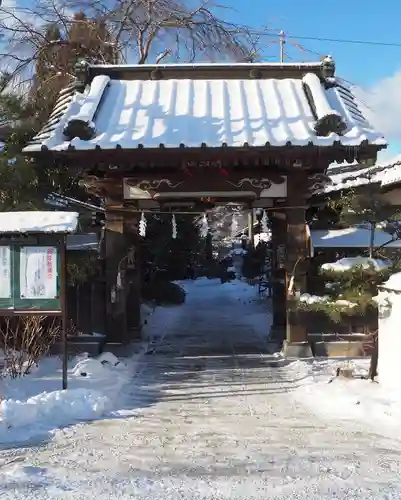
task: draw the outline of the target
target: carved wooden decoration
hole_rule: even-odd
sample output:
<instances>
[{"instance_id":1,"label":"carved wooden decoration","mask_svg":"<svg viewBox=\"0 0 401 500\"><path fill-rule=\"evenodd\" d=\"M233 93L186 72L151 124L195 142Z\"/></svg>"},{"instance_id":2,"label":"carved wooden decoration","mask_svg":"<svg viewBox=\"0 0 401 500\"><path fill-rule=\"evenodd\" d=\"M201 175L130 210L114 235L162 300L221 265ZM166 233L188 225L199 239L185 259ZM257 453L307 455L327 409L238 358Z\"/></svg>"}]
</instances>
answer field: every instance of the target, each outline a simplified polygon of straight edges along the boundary
<instances>
[{"instance_id":1,"label":"carved wooden decoration","mask_svg":"<svg viewBox=\"0 0 401 500\"><path fill-rule=\"evenodd\" d=\"M308 176L308 194L311 195L324 189L325 186L328 185L332 184L332 180L326 174L322 173L316 173Z\"/></svg>"},{"instance_id":2,"label":"carved wooden decoration","mask_svg":"<svg viewBox=\"0 0 401 500\"><path fill-rule=\"evenodd\" d=\"M246 177L241 179L237 182L232 182L229 180L226 181L228 184L238 189L242 189L246 187L248 188L247 190L259 189L261 190L265 189L269 189L273 184L271 180L267 178L261 178L259 179Z\"/></svg>"},{"instance_id":3,"label":"carved wooden decoration","mask_svg":"<svg viewBox=\"0 0 401 500\"><path fill-rule=\"evenodd\" d=\"M246 194L250 197L260 197L263 191L269 190L274 186L282 186L278 189L273 189L270 195L274 197L286 197L286 177L275 174L269 175L259 172L254 175L246 175L242 172L228 172L224 169L208 170L195 169L167 174L163 177L150 173L144 178L129 177L124 180L124 199L143 199L171 198L184 196L197 198L207 194L219 199L219 194L224 197L225 193L236 193L240 196Z\"/></svg>"},{"instance_id":4,"label":"carved wooden decoration","mask_svg":"<svg viewBox=\"0 0 401 500\"><path fill-rule=\"evenodd\" d=\"M158 191L160 187L162 190L174 190L184 183L184 181L174 182L168 179L144 179L142 180L134 179L128 183L129 185L143 191Z\"/></svg>"}]
</instances>

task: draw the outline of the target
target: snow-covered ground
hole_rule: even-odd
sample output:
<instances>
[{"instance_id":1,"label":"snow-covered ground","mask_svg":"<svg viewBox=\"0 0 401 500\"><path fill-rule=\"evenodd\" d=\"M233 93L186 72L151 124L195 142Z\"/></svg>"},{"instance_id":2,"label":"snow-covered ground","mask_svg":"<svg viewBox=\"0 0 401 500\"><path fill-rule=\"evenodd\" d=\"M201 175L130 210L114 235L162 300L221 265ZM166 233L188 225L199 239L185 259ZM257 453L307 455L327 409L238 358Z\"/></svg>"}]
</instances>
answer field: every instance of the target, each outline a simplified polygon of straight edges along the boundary
<instances>
[{"instance_id":1,"label":"snow-covered ground","mask_svg":"<svg viewBox=\"0 0 401 500\"><path fill-rule=\"evenodd\" d=\"M0 382L0 448L6 444L25 443L49 438L57 428L75 423L113 416L125 405L125 389L131 380L135 367L136 356L128 360L120 361L112 353L104 353L94 360L83 354L71 360L68 372L68 391L61 391L61 360L56 356L46 358L25 377L13 380L3 378ZM138 357L143 352L139 348Z\"/></svg>"},{"instance_id":2,"label":"snow-covered ground","mask_svg":"<svg viewBox=\"0 0 401 500\"><path fill-rule=\"evenodd\" d=\"M156 499L311 499L380 499L401 498L400 462L401 442L397 428L400 406L395 395L391 399L380 385L362 380L331 380L336 368L345 362L337 360L286 361L277 354L270 354L266 341L270 319L266 302L259 299L256 289L240 282L221 284L215 279L183 284L188 293L186 305L157 310L148 319L148 333L152 340L149 354L139 359L129 389L119 391L125 408L107 418L63 428L54 432L51 439L35 445L5 449L0 453L0 499L36 499ZM366 369L366 362L354 361L359 368Z\"/></svg>"},{"instance_id":3,"label":"snow-covered ground","mask_svg":"<svg viewBox=\"0 0 401 500\"><path fill-rule=\"evenodd\" d=\"M401 391L397 390L396 383L392 387L380 385L380 375L375 383L365 379L368 374L370 360L366 359L345 360L332 358L330 359L323 359L299 360L293 362L286 368L298 382L298 389L292 392L293 398L297 401L301 402L318 417L338 425L345 422L352 423L355 429L359 427L361 431L375 432L398 440L400 436L401 420ZM352 368L355 377L351 379L334 376L338 367Z\"/></svg>"}]
</instances>

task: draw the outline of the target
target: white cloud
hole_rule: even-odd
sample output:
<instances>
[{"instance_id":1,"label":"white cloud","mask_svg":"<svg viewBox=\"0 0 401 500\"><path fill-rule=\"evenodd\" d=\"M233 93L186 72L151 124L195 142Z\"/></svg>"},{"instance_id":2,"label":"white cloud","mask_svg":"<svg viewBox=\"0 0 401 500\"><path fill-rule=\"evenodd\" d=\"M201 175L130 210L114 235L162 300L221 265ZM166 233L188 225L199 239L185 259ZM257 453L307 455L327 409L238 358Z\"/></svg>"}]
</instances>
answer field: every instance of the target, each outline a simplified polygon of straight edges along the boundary
<instances>
[{"instance_id":1,"label":"white cloud","mask_svg":"<svg viewBox=\"0 0 401 500\"><path fill-rule=\"evenodd\" d=\"M362 110L366 116L375 128L384 134L389 143L393 141L401 141L401 70L394 75L380 80L369 88L353 87L356 96L361 103L364 109Z\"/></svg>"},{"instance_id":2,"label":"white cloud","mask_svg":"<svg viewBox=\"0 0 401 500\"><path fill-rule=\"evenodd\" d=\"M12 9L17 7L17 0L2 0L1 5L3 9L8 10Z\"/></svg>"}]
</instances>

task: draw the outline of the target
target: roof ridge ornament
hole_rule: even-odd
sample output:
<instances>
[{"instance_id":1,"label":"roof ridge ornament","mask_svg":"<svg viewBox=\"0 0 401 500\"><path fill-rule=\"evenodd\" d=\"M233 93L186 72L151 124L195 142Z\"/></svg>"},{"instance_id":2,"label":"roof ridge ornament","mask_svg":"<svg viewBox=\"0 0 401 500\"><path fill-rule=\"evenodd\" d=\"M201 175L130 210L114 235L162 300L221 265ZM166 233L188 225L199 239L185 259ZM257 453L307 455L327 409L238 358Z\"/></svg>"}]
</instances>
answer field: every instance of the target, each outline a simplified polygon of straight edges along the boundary
<instances>
[{"instance_id":1,"label":"roof ridge ornament","mask_svg":"<svg viewBox=\"0 0 401 500\"><path fill-rule=\"evenodd\" d=\"M321 59L322 64L322 74L323 78L327 78L334 77L335 75L335 71L336 67L335 62L331 55L326 56Z\"/></svg>"},{"instance_id":2,"label":"roof ridge ornament","mask_svg":"<svg viewBox=\"0 0 401 500\"><path fill-rule=\"evenodd\" d=\"M80 59L74 66L74 75L77 80L85 85L89 83L89 73L90 63L85 59Z\"/></svg>"},{"instance_id":3,"label":"roof ridge ornament","mask_svg":"<svg viewBox=\"0 0 401 500\"><path fill-rule=\"evenodd\" d=\"M347 124L343 120L341 114L335 109L333 109L327 97L325 89L317 75L309 73L303 77L302 81L306 96L316 117L315 131L318 136L323 136L327 137L330 133L335 133L339 135L343 134L347 128Z\"/></svg>"},{"instance_id":4,"label":"roof ridge ornament","mask_svg":"<svg viewBox=\"0 0 401 500\"><path fill-rule=\"evenodd\" d=\"M77 137L83 140L90 140L96 134L96 128L94 122L95 116L102 98L107 87L109 86L110 78L105 75L98 75L93 80L84 101L77 114L69 118L63 131L64 135L70 139Z\"/></svg>"}]
</instances>

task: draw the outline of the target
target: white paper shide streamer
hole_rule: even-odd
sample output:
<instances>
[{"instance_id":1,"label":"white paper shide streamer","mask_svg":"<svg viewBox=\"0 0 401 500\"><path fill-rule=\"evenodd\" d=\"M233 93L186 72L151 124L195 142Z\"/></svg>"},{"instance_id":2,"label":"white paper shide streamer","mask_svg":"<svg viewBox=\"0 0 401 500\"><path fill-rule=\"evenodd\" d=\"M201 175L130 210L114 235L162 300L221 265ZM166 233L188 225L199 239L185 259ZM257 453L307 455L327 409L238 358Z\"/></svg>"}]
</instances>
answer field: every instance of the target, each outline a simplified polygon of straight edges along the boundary
<instances>
[{"instance_id":1,"label":"white paper shide streamer","mask_svg":"<svg viewBox=\"0 0 401 500\"><path fill-rule=\"evenodd\" d=\"M231 229L231 237L234 238L235 238L236 234L237 234L239 225L238 222L236 215L237 214L233 214L232 216Z\"/></svg>"},{"instance_id":2,"label":"white paper shide streamer","mask_svg":"<svg viewBox=\"0 0 401 500\"><path fill-rule=\"evenodd\" d=\"M269 231L268 218L267 213L264 209L263 211L263 215L261 220L262 232L264 233L268 233Z\"/></svg>"},{"instance_id":3,"label":"white paper shide streamer","mask_svg":"<svg viewBox=\"0 0 401 500\"><path fill-rule=\"evenodd\" d=\"M207 216L207 214L205 213L202 218L200 225L200 229L199 229L201 237L206 238L208 234L209 230L209 226Z\"/></svg>"},{"instance_id":4,"label":"white paper shide streamer","mask_svg":"<svg viewBox=\"0 0 401 500\"><path fill-rule=\"evenodd\" d=\"M172 216L172 238L175 239L177 238L177 225L175 215L174 213Z\"/></svg>"},{"instance_id":5,"label":"white paper shide streamer","mask_svg":"<svg viewBox=\"0 0 401 500\"><path fill-rule=\"evenodd\" d=\"M144 214L142 211L141 218L139 224L139 234L141 237L145 237L146 236L147 222Z\"/></svg>"}]
</instances>

